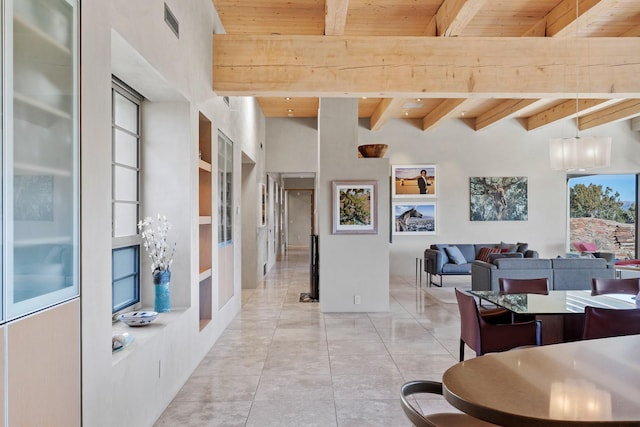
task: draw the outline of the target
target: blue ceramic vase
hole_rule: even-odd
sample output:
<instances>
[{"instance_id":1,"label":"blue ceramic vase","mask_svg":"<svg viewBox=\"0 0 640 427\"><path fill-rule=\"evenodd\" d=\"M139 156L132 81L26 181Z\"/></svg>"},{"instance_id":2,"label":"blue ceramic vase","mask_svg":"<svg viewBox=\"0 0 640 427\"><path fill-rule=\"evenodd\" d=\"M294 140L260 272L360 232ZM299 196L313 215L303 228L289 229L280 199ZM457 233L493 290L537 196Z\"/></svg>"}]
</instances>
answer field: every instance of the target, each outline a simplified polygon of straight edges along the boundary
<instances>
[{"instance_id":1,"label":"blue ceramic vase","mask_svg":"<svg viewBox=\"0 0 640 427\"><path fill-rule=\"evenodd\" d=\"M154 306L154 311L161 313L170 311L171 304L170 303L170 284L171 272L168 270L158 270L153 273L153 280L155 293Z\"/></svg>"}]
</instances>

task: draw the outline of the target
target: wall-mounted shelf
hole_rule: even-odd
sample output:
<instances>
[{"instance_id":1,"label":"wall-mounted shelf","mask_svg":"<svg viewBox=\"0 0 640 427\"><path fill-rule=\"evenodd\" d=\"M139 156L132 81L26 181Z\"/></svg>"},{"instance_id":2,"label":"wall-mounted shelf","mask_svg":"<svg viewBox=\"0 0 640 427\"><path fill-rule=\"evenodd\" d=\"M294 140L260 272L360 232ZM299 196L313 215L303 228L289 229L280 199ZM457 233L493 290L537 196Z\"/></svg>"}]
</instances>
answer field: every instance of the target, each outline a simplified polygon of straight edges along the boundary
<instances>
[{"instance_id":1,"label":"wall-mounted shelf","mask_svg":"<svg viewBox=\"0 0 640 427\"><path fill-rule=\"evenodd\" d=\"M22 120L44 127L49 127L59 120L72 120L72 115L63 110L51 106L43 102L19 93L14 93L14 115L16 119Z\"/></svg>"},{"instance_id":2,"label":"wall-mounted shelf","mask_svg":"<svg viewBox=\"0 0 640 427\"><path fill-rule=\"evenodd\" d=\"M204 115L200 114L199 121L199 205L199 322L200 330L204 329L212 318L213 297L212 244L213 235L212 230L212 168L211 159L212 143L211 132L212 128L211 123Z\"/></svg>"}]
</instances>

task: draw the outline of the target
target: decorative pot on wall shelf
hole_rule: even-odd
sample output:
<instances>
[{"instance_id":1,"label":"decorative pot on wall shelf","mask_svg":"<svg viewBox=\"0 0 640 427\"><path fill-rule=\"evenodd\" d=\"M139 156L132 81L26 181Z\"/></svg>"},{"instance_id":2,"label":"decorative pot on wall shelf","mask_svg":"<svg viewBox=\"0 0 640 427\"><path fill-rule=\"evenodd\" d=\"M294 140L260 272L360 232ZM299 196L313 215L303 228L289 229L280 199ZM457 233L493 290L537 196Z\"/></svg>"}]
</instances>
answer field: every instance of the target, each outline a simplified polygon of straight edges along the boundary
<instances>
[{"instance_id":1,"label":"decorative pot on wall shelf","mask_svg":"<svg viewBox=\"0 0 640 427\"><path fill-rule=\"evenodd\" d=\"M368 158L382 158L387 150L388 146L387 144L366 144L358 146L359 157Z\"/></svg>"}]
</instances>

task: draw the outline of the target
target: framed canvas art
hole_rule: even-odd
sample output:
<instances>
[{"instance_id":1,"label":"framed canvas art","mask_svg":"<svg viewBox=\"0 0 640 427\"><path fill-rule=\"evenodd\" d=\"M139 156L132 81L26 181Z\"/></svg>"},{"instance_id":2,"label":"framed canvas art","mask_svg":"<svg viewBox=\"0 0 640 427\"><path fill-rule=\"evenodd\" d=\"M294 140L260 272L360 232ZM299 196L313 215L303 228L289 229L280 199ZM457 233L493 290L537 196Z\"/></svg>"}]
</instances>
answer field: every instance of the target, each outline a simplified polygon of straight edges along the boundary
<instances>
[{"instance_id":1,"label":"framed canvas art","mask_svg":"<svg viewBox=\"0 0 640 427\"><path fill-rule=\"evenodd\" d=\"M416 164L412 165L396 165L392 166L392 198L419 198L424 197L428 198L437 196L437 182L436 165L430 164Z\"/></svg>"},{"instance_id":2,"label":"framed canvas art","mask_svg":"<svg viewBox=\"0 0 640 427\"><path fill-rule=\"evenodd\" d=\"M377 234L377 181L333 181L332 201L333 219L333 234Z\"/></svg>"},{"instance_id":3,"label":"framed canvas art","mask_svg":"<svg viewBox=\"0 0 640 427\"><path fill-rule=\"evenodd\" d=\"M470 217L471 221L528 221L528 198L527 177L470 177Z\"/></svg>"},{"instance_id":4,"label":"framed canvas art","mask_svg":"<svg viewBox=\"0 0 640 427\"><path fill-rule=\"evenodd\" d=\"M436 221L436 204L431 202L427 203L423 202L415 203L392 203L392 229L394 235L423 235L436 234L437 230Z\"/></svg>"}]
</instances>

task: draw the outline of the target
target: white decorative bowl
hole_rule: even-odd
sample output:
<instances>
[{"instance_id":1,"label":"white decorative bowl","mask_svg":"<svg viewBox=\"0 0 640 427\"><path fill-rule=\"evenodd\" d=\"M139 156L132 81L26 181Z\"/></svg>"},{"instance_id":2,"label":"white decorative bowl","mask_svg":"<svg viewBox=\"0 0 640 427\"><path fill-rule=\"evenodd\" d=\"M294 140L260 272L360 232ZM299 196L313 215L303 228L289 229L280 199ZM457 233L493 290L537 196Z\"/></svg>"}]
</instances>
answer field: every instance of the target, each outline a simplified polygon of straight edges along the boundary
<instances>
[{"instance_id":1,"label":"white decorative bowl","mask_svg":"<svg viewBox=\"0 0 640 427\"><path fill-rule=\"evenodd\" d=\"M138 326L143 326L147 325L155 320L158 314L157 312L153 311L135 311L121 314L117 316L117 319L125 323L129 326L137 327Z\"/></svg>"},{"instance_id":2,"label":"white decorative bowl","mask_svg":"<svg viewBox=\"0 0 640 427\"><path fill-rule=\"evenodd\" d=\"M131 344L134 340L134 338L131 334L124 332L126 333L112 334L112 352L116 352L120 351Z\"/></svg>"}]
</instances>

